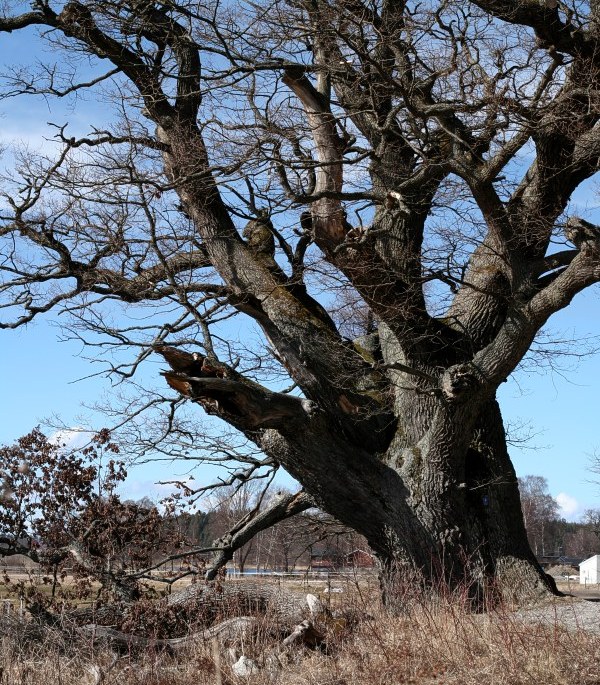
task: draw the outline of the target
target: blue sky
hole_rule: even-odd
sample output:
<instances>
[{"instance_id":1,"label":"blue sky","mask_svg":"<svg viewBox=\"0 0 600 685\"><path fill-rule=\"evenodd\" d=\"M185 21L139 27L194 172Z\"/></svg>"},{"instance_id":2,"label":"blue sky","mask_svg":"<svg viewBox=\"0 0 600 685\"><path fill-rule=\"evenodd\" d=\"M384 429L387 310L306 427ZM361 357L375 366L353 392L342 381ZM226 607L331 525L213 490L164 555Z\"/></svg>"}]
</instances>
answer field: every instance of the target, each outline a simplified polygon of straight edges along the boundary
<instances>
[{"instance_id":1,"label":"blue sky","mask_svg":"<svg viewBox=\"0 0 600 685\"><path fill-rule=\"evenodd\" d=\"M590 471L590 455L600 447L600 418L597 385L600 374L600 357L597 353L577 360L564 359L564 365L573 367L562 372L551 372L548 368L532 372L518 371L499 389L499 399L506 423L529 423L534 436L525 449L512 445L509 450L519 476L530 474L543 475L548 479L550 492L563 506L563 514L569 519L575 519L585 508L600 507L600 486L591 482L595 476ZM548 334L558 337L587 336L600 335L600 293L597 287L575 298L570 308L557 314L547 327Z\"/></svg>"},{"instance_id":2,"label":"blue sky","mask_svg":"<svg viewBox=\"0 0 600 685\"><path fill-rule=\"evenodd\" d=\"M578 360L565 360L575 366L563 374L544 369L519 371L501 388L499 396L505 419L510 424L530 424L532 432L537 433L526 448L511 446L511 452L519 475L535 474L547 477L552 495L558 498L566 518L575 519L587 507L600 507L600 486L590 483L589 456L600 444L600 417L597 385L600 377L600 355L590 355ZM9 443L52 415L58 416L69 426L80 426L81 403L95 403L110 389L110 384L103 378L80 380L96 370L81 355L82 345L72 342L57 342L59 332L50 315L17 331L0 331L0 376L2 380L2 409L0 425L0 444ZM98 122L100 115L92 102L79 101L74 109L66 103L59 105L29 98L19 101L9 100L0 103L0 142L20 139L37 146L43 144L43 136L51 137L52 131L45 126L47 121L62 123L69 120L76 129ZM561 338L600 336L600 293L597 287L575 299L571 307L554 317L547 329L549 335ZM152 486L155 481L182 474L180 468L162 463L138 468L132 472L127 490L134 497L161 492ZM24 41L24 33L0 36L0 64L17 61L37 44L30 32L32 42ZM595 183L590 183L576 194L575 201L585 218L600 220ZM148 365L146 373L156 374L162 365L157 360Z\"/></svg>"},{"instance_id":3,"label":"blue sky","mask_svg":"<svg viewBox=\"0 0 600 685\"><path fill-rule=\"evenodd\" d=\"M525 426L516 434L534 433L526 446L512 445L510 450L518 475L536 474L547 477L551 494L558 498L566 518L575 520L585 508L600 506L600 486L590 483L589 458L596 448L600 449L600 420L597 384L600 376L600 355L591 355L576 359L557 360L564 365L573 367L556 373L545 367L520 370L500 388L499 398L507 425ZM81 404L95 404L111 392L110 383L101 377L88 377L99 370L85 358L87 352L79 342L58 342L60 331L51 314L21 329L0 331L0 376L3 381L2 420L0 424L0 444L6 444L29 431L35 425L55 416L68 426L83 426L82 415L88 413ZM576 297L570 308L555 315L547 329L548 336L563 339L600 335L600 292L598 287ZM165 490L152 484L156 481L185 476L187 467L161 462L132 470L126 489L127 495L137 499L145 495L160 496ZM158 372L164 365L157 356L146 362L144 375L151 383L158 378ZM206 479L215 477L213 472L202 474ZM105 422L98 416L97 428ZM199 420L203 411L198 409Z\"/></svg>"},{"instance_id":4,"label":"blue sky","mask_svg":"<svg viewBox=\"0 0 600 685\"><path fill-rule=\"evenodd\" d=\"M525 448L514 445L509 448L519 475L535 474L547 477L552 495L558 497L567 518L574 519L586 508L600 506L600 486L590 483L589 456L600 444L600 420L597 383L600 376L600 355L591 355L578 360L576 367L563 373L555 373L548 370L520 371L500 388L499 398L507 424L526 424L520 433L535 433ZM103 378L84 378L97 369L81 355L82 345L71 342L57 342L58 331L50 316L22 329L0 332L0 376L3 380L2 420L0 424L0 444L9 443L52 415L58 416L69 426L82 426L82 403L94 404L110 391L110 384ZM599 294L597 290L580 295L571 306L556 317L548 331L562 338L572 334L600 335ZM153 482L186 474L183 466L161 462L160 464L141 466L131 472L126 493L138 499L146 494L159 495L165 490L153 486ZM145 375L150 379L163 365L157 360L148 365Z\"/></svg>"}]
</instances>

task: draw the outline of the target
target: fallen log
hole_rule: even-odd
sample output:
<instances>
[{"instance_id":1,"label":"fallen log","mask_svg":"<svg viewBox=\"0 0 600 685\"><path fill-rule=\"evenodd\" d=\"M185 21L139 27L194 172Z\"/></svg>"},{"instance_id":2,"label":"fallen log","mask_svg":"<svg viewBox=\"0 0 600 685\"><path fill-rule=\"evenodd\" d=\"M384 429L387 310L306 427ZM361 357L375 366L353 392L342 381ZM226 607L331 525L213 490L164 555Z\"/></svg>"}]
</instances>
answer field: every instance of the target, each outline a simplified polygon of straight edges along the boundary
<instances>
[{"instance_id":1,"label":"fallen log","mask_svg":"<svg viewBox=\"0 0 600 685\"><path fill-rule=\"evenodd\" d=\"M150 602L146 605L159 616L176 613L181 615L182 623L202 622L206 625L224 617L258 615L268 615L270 622L280 629L290 628L308 617L314 618L327 613L322 603L315 595L292 592L262 581L220 581L199 582L165 597ZM53 621L39 616L35 617L48 625L59 623L77 626L93 625L119 627L126 624L136 605L121 602L114 604L106 604L96 607L78 608L57 616L52 615ZM171 635L162 635L164 639Z\"/></svg>"},{"instance_id":2,"label":"fallen log","mask_svg":"<svg viewBox=\"0 0 600 685\"><path fill-rule=\"evenodd\" d=\"M219 607L224 615L233 612L240 614L268 614L271 619L280 625L289 626L295 625L309 616L314 617L326 611L316 596L292 592L264 582L253 581L231 582L211 582L192 585L168 597L167 604L171 607L194 607L198 609Z\"/></svg>"},{"instance_id":3,"label":"fallen log","mask_svg":"<svg viewBox=\"0 0 600 685\"><path fill-rule=\"evenodd\" d=\"M121 650L144 650L149 648L160 649L165 649L171 652L176 652L196 642L204 642L216 639L223 644L237 640L244 640L258 627L258 618L249 616L243 616L228 619L207 629L193 632L183 637L164 639L154 639L123 632L107 626L92 624L81 626L77 631L82 635L90 639L95 643L99 642L107 643L113 648Z\"/></svg>"},{"instance_id":4,"label":"fallen log","mask_svg":"<svg viewBox=\"0 0 600 685\"><path fill-rule=\"evenodd\" d=\"M259 622L256 617L244 616L228 619L207 629L193 632L184 637L163 639L154 639L123 632L110 627L93 624L82 626L78 629L78 633L92 640L93 643L107 643L113 648L124 650L166 649L171 652L176 652L188 647L194 643L211 641L215 639L223 645L237 641L241 642L247 639L253 631L258 630ZM281 643L282 648L301 644L313 649L319 646L324 640L323 634L318 631L310 620L304 620L293 628Z\"/></svg>"},{"instance_id":5,"label":"fallen log","mask_svg":"<svg viewBox=\"0 0 600 685\"><path fill-rule=\"evenodd\" d=\"M134 604L130 605L122 603L107 605L94 609L80 609L54 617L53 621L44 620L43 616L37 616L28 626L40 639L51 630L75 640L79 637L88 641L109 643L113 649L141 651L148 648L166 649L175 652L193 643L216 639L221 643L240 643L253 631L258 628L259 622L256 616L262 616L270 631L281 639L291 635L296 635L290 642L317 643L320 636L304 638L305 634L312 635L311 631L298 633L299 627L308 619L326 618L329 614L315 595L296 593L262 581L225 581L195 583L178 592L149 604L151 611L159 618L173 612L181 615L182 623L193 623L203 619L209 622L228 616L215 625L180 636L172 636L167 632L155 638L138 634L135 624ZM126 625L133 629L120 628Z\"/></svg>"},{"instance_id":6,"label":"fallen log","mask_svg":"<svg viewBox=\"0 0 600 685\"><path fill-rule=\"evenodd\" d=\"M318 598L311 594L301 594L284 590L277 586L261 582L210 582L192 585L163 599L168 610L181 609L191 618L195 615L237 615L213 626L181 637L167 638L150 638L121 631L94 621L80 627L80 633L95 640L104 640L119 648L138 649L150 647L163 648L175 651L193 642L210 640L216 637L222 642L233 641L246 635L258 626L256 614L268 617L269 626L280 634L288 635L305 623L307 618L317 618L326 615L326 610Z\"/></svg>"}]
</instances>

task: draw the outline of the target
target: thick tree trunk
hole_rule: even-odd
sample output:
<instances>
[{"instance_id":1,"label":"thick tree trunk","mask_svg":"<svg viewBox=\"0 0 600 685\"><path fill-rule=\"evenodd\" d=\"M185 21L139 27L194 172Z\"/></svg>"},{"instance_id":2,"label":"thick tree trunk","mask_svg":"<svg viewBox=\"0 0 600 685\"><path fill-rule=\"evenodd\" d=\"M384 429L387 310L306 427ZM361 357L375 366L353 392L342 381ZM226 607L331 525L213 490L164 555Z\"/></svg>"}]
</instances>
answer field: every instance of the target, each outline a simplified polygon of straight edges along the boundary
<instances>
[{"instance_id":1,"label":"thick tree trunk","mask_svg":"<svg viewBox=\"0 0 600 685\"><path fill-rule=\"evenodd\" d=\"M530 549L524 525L516 475L509 457L500 409L495 399L485 399L468 389L465 397L455 402L426 392L427 381L412 377L398 372L395 380L397 424L394 437L386 451L374 453L371 445L347 441L325 422L320 431L315 431L316 418L312 420L312 433L291 432L285 442L281 431L265 434L262 443L264 449L278 454L291 473L301 481L321 506L341 521L365 535L381 561L382 575L387 603L405 594L397 584L418 579L431 586L464 592L479 603L500 598L521 601L554 591Z\"/></svg>"},{"instance_id":2,"label":"thick tree trunk","mask_svg":"<svg viewBox=\"0 0 600 685\"><path fill-rule=\"evenodd\" d=\"M397 420L391 422L385 433L386 450L378 449L384 438L380 435L372 440L358 440L359 431L347 430L324 412L291 412L285 426L248 431L249 436L267 453L274 456L300 482L318 505L363 535L380 558L387 602L404 593L391 591L401 582L418 578L430 585L462 591L479 602L499 596L516 601L546 593L551 589L528 544L521 511L517 479L506 448L506 438L497 401L473 385L468 373L458 366L443 371L421 364L419 376L412 372L420 366L411 360L410 371L393 369L389 371L390 386L394 389L393 413ZM207 392L202 379L189 378L191 396ZM394 357L384 343L384 356L388 365L407 363L403 356ZM235 393L230 393L228 411L237 412ZM273 393L268 405L270 412L277 407L278 395ZM356 412L356 423L363 421L361 414ZM243 401L238 414L243 418Z\"/></svg>"},{"instance_id":3,"label":"thick tree trunk","mask_svg":"<svg viewBox=\"0 0 600 685\"><path fill-rule=\"evenodd\" d=\"M461 430L469 434L468 426L461 426L462 411L456 417L449 412L434 444L422 441L424 447L392 448L387 456L388 462L395 463L408 492L407 501L418 524L408 531L403 522L391 521L386 524L389 551L376 539L368 540L381 555L384 580L388 590L403 579L403 573L409 577L416 572L434 583L441 583L444 587L462 591L478 601L490 601L500 595L505 599L518 601L547 593L551 587L529 547L521 511L517 479L507 451L506 440L499 408L494 399L481 406L467 449L452 449Z\"/></svg>"}]
</instances>

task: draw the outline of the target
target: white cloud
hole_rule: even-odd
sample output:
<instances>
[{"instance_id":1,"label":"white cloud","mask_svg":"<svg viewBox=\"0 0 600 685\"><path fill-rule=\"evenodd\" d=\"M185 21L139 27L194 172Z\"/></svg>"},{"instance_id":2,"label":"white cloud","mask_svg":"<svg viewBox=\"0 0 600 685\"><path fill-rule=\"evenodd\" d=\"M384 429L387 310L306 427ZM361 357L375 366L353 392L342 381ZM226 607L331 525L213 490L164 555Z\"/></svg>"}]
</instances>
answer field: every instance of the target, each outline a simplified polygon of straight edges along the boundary
<instances>
[{"instance_id":1,"label":"white cloud","mask_svg":"<svg viewBox=\"0 0 600 685\"><path fill-rule=\"evenodd\" d=\"M579 512L580 506L579 502L573 497L565 493L559 493L556 498L556 500L560 508L560 515L566 518L572 517Z\"/></svg>"},{"instance_id":2,"label":"white cloud","mask_svg":"<svg viewBox=\"0 0 600 685\"><path fill-rule=\"evenodd\" d=\"M12 164L17 151L27 150L40 154L55 155L61 149L61 145L58 140L54 139L57 131L53 128L47 126L43 127L33 124L31 126L22 124L17 122L3 122L2 129L0 132L0 144L7 147L5 154L6 161Z\"/></svg>"},{"instance_id":3,"label":"white cloud","mask_svg":"<svg viewBox=\"0 0 600 685\"><path fill-rule=\"evenodd\" d=\"M63 429L56 431L49 436L48 441L53 444L66 449L76 449L82 447L88 443L92 434L89 431L79 427L73 427L75 428Z\"/></svg>"}]
</instances>

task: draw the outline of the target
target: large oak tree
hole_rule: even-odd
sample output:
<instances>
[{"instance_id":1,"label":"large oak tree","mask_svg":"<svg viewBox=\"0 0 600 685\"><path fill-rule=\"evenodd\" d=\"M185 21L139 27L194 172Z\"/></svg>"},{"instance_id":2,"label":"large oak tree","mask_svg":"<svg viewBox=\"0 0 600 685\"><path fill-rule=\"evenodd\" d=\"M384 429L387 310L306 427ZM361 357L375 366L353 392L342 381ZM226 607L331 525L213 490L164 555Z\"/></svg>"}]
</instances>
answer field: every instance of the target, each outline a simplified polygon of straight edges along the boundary
<instances>
[{"instance_id":1,"label":"large oak tree","mask_svg":"<svg viewBox=\"0 0 600 685\"><path fill-rule=\"evenodd\" d=\"M406 2L386 0L260 0L256 2L105 0L63 3L34 0L30 7L6 9L0 20L1 32L37 32L57 50L57 63L13 69L3 77L7 97L67 98L89 91L115 116L109 125L104 110L89 135L72 137L67 126L55 127L56 154L19 155L13 179L5 179L2 212L4 327L17 327L50 310L68 310L75 334L98 333L95 344L137 345L138 355L131 368L115 362L115 372L127 375L155 349L172 367L164 376L172 389L227 422L261 452L240 451L247 477L263 466L283 466L305 488L302 494L279 501L265 525L315 503L367 537L388 576L407 568L431 579L481 590L489 579L502 589L543 592L546 581L528 545L496 391L519 364L548 318L600 278L600 232L596 226L567 212L574 190L597 171L600 159L600 19L596 2L501 0ZM226 321L234 312L251 319L265 342L262 360ZM364 317L363 336L348 338L348 308ZM126 316L150 306L147 320ZM111 319L110 302L127 305ZM292 379L293 390L284 391L283 374Z\"/></svg>"}]
</instances>

